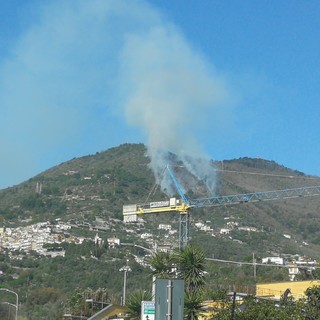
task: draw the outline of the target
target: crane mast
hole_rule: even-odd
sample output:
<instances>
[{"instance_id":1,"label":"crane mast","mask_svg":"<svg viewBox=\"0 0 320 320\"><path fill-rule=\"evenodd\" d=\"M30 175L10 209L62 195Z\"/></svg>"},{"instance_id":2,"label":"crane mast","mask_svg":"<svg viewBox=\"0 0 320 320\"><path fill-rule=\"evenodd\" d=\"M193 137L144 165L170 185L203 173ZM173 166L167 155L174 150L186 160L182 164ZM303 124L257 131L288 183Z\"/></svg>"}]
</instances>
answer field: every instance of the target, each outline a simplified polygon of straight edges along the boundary
<instances>
[{"instance_id":1,"label":"crane mast","mask_svg":"<svg viewBox=\"0 0 320 320\"><path fill-rule=\"evenodd\" d=\"M188 199L179 184L169 167L167 166L168 171L172 179L181 198L182 199L173 198L163 201L156 201L145 204L123 205L123 218L125 223L133 222L137 222L139 216L146 214L158 214L172 212L176 212L180 214L179 233L179 248L182 249L187 245L190 237L190 230L189 221L191 209L196 208L201 208L234 205L244 203L253 203L260 202L281 200L320 195L320 186L312 186L288 189L258 192L238 194L234 195L207 197L209 198L192 199Z\"/></svg>"}]
</instances>

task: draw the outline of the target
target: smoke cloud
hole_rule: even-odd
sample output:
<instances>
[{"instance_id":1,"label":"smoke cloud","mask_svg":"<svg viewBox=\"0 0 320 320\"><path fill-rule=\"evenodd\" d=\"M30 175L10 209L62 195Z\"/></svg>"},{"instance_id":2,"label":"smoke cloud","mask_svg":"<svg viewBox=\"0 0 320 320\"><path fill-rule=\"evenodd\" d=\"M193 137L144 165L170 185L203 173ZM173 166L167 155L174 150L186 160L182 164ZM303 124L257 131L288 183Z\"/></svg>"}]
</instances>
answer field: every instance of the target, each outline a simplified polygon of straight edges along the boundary
<instances>
[{"instance_id":1,"label":"smoke cloud","mask_svg":"<svg viewBox=\"0 0 320 320\"><path fill-rule=\"evenodd\" d=\"M162 25L150 28L142 34L133 34L127 37L122 56L124 62L122 74L126 85L130 90L126 104L126 115L129 122L143 130L147 138L148 154L151 159L151 167L155 173L158 183L170 193L174 192L170 178L163 178L163 170L167 164L171 164L170 153L176 154L176 161L182 163L195 177L205 182L210 193L214 193L215 173L209 158L201 149L201 140L197 139L198 134L205 131L217 121L214 115L229 99L224 79L216 73L213 67L200 53L196 52L173 25Z\"/></svg>"},{"instance_id":2,"label":"smoke cloud","mask_svg":"<svg viewBox=\"0 0 320 320\"><path fill-rule=\"evenodd\" d=\"M146 140L152 168L159 184L170 193L169 183L162 178L163 169L169 162L172 152L197 179L205 180L210 191L214 190L214 173L208 157L203 151L201 136L217 122L217 117L228 104L230 99L225 80L206 59L186 40L177 27L163 17L160 12L145 1L92 0L88 1L57 0L42 2L25 13L34 16L33 20L7 50L7 54L0 57L0 103L2 116L0 120L0 146L4 156L0 160L1 176L4 184L16 183L51 166L76 156L102 150L127 141L134 142ZM133 131L127 124L142 131Z\"/></svg>"}]
</instances>

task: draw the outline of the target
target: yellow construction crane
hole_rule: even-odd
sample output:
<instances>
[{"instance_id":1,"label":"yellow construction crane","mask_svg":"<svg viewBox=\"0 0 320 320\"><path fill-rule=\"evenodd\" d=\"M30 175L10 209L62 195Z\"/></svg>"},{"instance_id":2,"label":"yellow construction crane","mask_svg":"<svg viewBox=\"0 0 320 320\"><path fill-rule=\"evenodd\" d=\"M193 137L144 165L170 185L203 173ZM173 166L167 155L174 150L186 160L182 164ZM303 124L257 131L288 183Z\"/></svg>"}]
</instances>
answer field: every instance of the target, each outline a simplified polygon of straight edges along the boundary
<instances>
[{"instance_id":1,"label":"yellow construction crane","mask_svg":"<svg viewBox=\"0 0 320 320\"><path fill-rule=\"evenodd\" d=\"M182 199L173 198L163 201L156 201L145 204L123 205L123 218L125 223L136 222L138 221L138 217L145 214L156 214L172 212L176 212L180 214L179 234L179 248L182 249L188 244L190 233L189 220L191 209L196 208L200 208L238 204L246 202L251 203L266 201L289 199L295 198L320 195L320 186L316 186L277 190L224 196L220 196L198 199L188 199L183 190L176 179L169 166L167 166L167 169L181 198Z\"/></svg>"},{"instance_id":2,"label":"yellow construction crane","mask_svg":"<svg viewBox=\"0 0 320 320\"><path fill-rule=\"evenodd\" d=\"M179 248L184 248L189 240L189 215L191 206L179 199L171 198L166 201L161 201L151 202L147 204L123 205L123 220L125 223L136 222L138 221L138 216L146 214L150 214L174 212L178 212L180 215L179 240L180 238Z\"/></svg>"}]
</instances>

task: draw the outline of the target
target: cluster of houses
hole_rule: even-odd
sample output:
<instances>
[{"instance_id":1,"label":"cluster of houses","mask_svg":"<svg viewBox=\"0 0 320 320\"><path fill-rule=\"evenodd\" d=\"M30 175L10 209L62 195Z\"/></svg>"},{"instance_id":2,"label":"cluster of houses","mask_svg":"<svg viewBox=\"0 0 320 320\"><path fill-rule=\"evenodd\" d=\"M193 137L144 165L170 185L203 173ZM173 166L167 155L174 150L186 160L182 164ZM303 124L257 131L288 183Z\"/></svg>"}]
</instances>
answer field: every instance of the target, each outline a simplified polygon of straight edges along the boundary
<instances>
[{"instance_id":1,"label":"cluster of houses","mask_svg":"<svg viewBox=\"0 0 320 320\"><path fill-rule=\"evenodd\" d=\"M89 239L85 237L75 236L70 233L70 229L76 224L62 222L58 219L56 219L55 223L45 222L38 223L23 227L12 228L4 227L0 227L0 250L9 252L10 256L14 252L30 253L32 251L40 255L52 257L61 256L65 256L65 250L58 246L60 244L64 242L76 244L82 244L84 240L91 240L98 246L103 246L104 241L97 233L93 239ZM111 237L106 239L110 248L117 248L120 244L120 239L116 237ZM50 244L55 245L50 247ZM49 246L44 246L48 244Z\"/></svg>"},{"instance_id":2,"label":"cluster of houses","mask_svg":"<svg viewBox=\"0 0 320 320\"><path fill-rule=\"evenodd\" d=\"M295 281L298 275L301 274L301 270L307 270L307 272L311 272L318 266L318 262L316 260L312 260L306 257L302 257L298 255L284 255L280 256L263 257L261 263L264 264L268 264L272 265L285 266L288 268L288 272L290 281ZM232 221L226 222L226 227L218 229L220 230L215 232L210 225L211 221L204 222L197 222L193 225L199 230L204 232L209 233L213 236L217 236L218 235L222 236L229 235L230 231L235 229L240 231L251 232L259 232L258 228L246 226L240 227L238 222ZM159 224L158 229L160 230L164 230L168 233L164 236L164 240L177 233L177 230L174 230L170 224ZM164 243L153 248L153 250L167 252L171 250L173 246L168 243L162 242ZM142 233L140 237L151 245L155 243L152 233ZM145 261L141 258L137 258L137 262L145 265ZM283 234L284 238L291 239L291 236L287 234ZM308 244L304 242L303 245L307 246ZM230 220L227 217L226 220Z\"/></svg>"},{"instance_id":3,"label":"cluster of houses","mask_svg":"<svg viewBox=\"0 0 320 320\"><path fill-rule=\"evenodd\" d=\"M65 255L65 251L57 245L64 242L80 244L87 238L74 236L70 233L70 229L75 226L80 227L72 222L68 223L64 222L57 218L55 223L43 222L24 227L12 228L0 227L0 250L6 250L10 253L15 252L23 252L27 253L33 251L40 255L53 257ZM152 251L160 251L167 252L172 250L178 231L172 228L171 224L159 224L157 229L165 234L161 236L161 243L156 241L153 234L148 232L139 232L139 238L148 244ZM271 256L262 258L262 264L287 265L289 273L290 280L294 281L296 277L300 272L302 266L307 267L311 270L317 265L317 261L299 257L289 257ZM210 221L204 222L195 222L194 226L199 230L209 233L213 236L219 235L221 236L228 235L231 230L235 229L250 232L258 232L257 228L249 227L240 227L238 223L234 221L230 221L226 222L226 226L218 231L213 231ZM118 237L114 236L106 239L108 243L108 248L117 248L121 243ZM102 230L110 229L110 225L105 225L105 221L95 221L93 230ZM92 240L99 246L103 245L104 241L97 233ZM145 259L137 256L136 261L141 265L146 266ZM125 229L128 234L133 233L137 234L137 230ZM46 244L56 244L52 247L48 246L43 246ZM284 235L287 239L290 235Z\"/></svg>"},{"instance_id":4,"label":"cluster of houses","mask_svg":"<svg viewBox=\"0 0 320 320\"><path fill-rule=\"evenodd\" d=\"M46 244L59 244L63 242L67 242L79 244L83 242L84 238L72 236L69 231L72 227L68 224L57 221L57 223L53 225L48 222L43 222L23 227L12 228L4 227L0 228L0 246L1 250L6 250L10 252L18 251L21 252L27 252L34 251L41 255L49 256L53 257L58 256L65 256L65 251L58 247L56 250L51 250L43 247Z\"/></svg>"},{"instance_id":5,"label":"cluster of houses","mask_svg":"<svg viewBox=\"0 0 320 320\"><path fill-rule=\"evenodd\" d=\"M205 223L203 222L197 222L196 221L195 226L198 230L211 233L212 236L223 235L229 235L232 230L235 230L251 232L259 232L259 231L256 227L246 226L239 226L239 223L235 221L226 221L226 222L225 226L217 230L215 230L210 226L211 222L212 221L206 221ZM229 220L231 218L226 216L225 220Z\"/></svg>"},{"instance_id":6,"label":"cluster of houses","mask_svg":"<svg viewBox=\"0 0 320 320\"><path fill-rule=\"evenodd\" d=\"M275 256L262 258L262 264L267 264L283 266L287 266L290 281L295 281L298 275L301 274L301 269L311 273L319 263L315 260L310 260L309 258L296 255L290 255L285 257ZM260 230L255 227L245 226L239 226L239 223L230 218L233 217L225 217L226 222L224 227L218 230L214 230L210 225L210 221L203 222L199 222L195 223L195 227L199 230L209 233L213 236L227 236L234 241L243 244L241 240L232 239L229 235L233 229L234 230L249 232L260 232ZM288 234L283 234L283 237L290 240L292 237ZM303 241L301 246L308 246L307 242Z\"/></svg>"},{"instance_id":7,"label":"cluster of houses","mask_svg":"<svg viewBox=\"0 0 320 320\"><path fill-rule=\"evenodd\" d=\"M211 221L201 222L203 221L197 222L194 224L197 230L203 231L210 234L214 237L219 236L229 236L230 239L233 239L228 235L234 230L245 232L263 232L263 227L261 230L256 227L250 226L240 226L238 222L234 221L234 217L224 217L225 223L226 224L222 227L218 229L214 230L211 226ZM287 239L292 239L291 235L287 234L283 234L283 237ZM301 243L301 248L302 246L306 246L310 245L307 242L303 241ZM232 240L242 243L242 241L234 239Z\"/></svg>"}]
</instances>

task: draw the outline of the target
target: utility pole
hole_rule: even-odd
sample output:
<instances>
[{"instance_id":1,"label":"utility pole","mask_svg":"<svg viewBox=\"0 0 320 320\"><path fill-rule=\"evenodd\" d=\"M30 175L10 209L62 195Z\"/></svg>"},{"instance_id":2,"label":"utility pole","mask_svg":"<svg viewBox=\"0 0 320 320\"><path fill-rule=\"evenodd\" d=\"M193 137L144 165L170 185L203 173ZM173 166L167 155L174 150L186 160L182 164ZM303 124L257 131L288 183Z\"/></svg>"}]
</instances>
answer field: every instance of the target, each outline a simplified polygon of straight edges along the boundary
<instances>
[{"instance_id":1,"label":"utility pole","mask_svg":"<svg viewBox=\"0 0 320 320\"><path fill-rule=\"evenodd\" d=\"M253 274L255 281L256 279L256 262L255 255L253 252Z\"/></svg>"},{"instance_id":2,"label":"utility pole","mask_svg":"<svg viewBox=\"0 0 320 320\"><path fill-rule=\"evenodd\" d=\"M236 298L236 292L233 292L233 294L232 307L230 320L234 320L235 318L235 314Z\"/></svg>"},{"instance_id":3,"label":"utility pole","mask_svg":"<svg viewBox=\"0 0 320 320\"><path fill-rule=\"evenodd\" d=\"M172 280L168 280L167 291L167 320L172 320L172 302L173 296L172 298L173 289L173 285Z\"/></svg>"}]
</instances>

